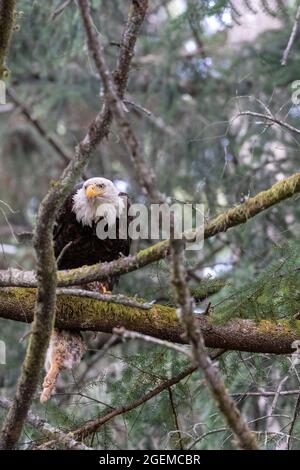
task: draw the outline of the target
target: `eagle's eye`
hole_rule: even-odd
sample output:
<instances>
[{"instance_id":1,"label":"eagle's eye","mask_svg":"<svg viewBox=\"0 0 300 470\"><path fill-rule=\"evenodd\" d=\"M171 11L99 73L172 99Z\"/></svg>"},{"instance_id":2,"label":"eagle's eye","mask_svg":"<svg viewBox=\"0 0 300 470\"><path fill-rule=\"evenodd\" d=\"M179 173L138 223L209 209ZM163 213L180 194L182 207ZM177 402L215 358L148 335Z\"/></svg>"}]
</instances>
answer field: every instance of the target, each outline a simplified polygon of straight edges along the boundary
<instances>
[{"instance_id":1,"label":"eagle's eye","mask_svg":"<svg viewBox=\"0 0 300 470\"><path fill-rule=\"evenodd\" d=\"M99 183L98 185L97 183L97 187L100 189L103 189L104 188L104 184L103 183Z\"/></svg>"}]
</instances>

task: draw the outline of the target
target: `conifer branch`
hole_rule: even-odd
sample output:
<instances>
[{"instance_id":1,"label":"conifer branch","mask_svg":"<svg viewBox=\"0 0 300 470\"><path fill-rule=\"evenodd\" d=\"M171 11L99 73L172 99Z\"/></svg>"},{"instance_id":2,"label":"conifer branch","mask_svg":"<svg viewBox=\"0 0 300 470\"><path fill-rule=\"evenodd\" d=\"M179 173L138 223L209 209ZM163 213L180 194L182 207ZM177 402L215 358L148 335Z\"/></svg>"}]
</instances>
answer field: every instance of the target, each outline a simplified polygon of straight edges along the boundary
<instances>
[{"instance_id":1,"label":"conifer branch","mask_svg":"<svg viewBox=\"0 0 300 470\"><path fill-rule=\"evenodd\" d=\"M73 437L54 427L43 419L38 416L30 411L29 410L26 422L28 423L43 434L47 438L53 439L58 443L63 444L64 448L71 450L93 450L93 449L80 442L75 440ZM0 407L4 409L9 410L12 405L12 401L4 397L0 397Z\"/></svg>"},{"instance_id":2,"label":"conifer branch","mask_svg":"<svg viewBox=\"0 0 300 470\"><path fill-rule=\"evenodd\" d=\"M138 399L128 404L115 409L103 416L90 421L81 426L75 430L73 432L74 437L81 439L97 431L106 423L117 416L121 415L130 411L138 407L144 403L148 401L160 393L164 390L168 389L182 380L194 372L197 368L191 366L176 376L170 379L163 381L153 389ZM215 359L224 353L223 349L218 351L215 351L212 355L212 359Z\"/></svg>"}]
</instances>

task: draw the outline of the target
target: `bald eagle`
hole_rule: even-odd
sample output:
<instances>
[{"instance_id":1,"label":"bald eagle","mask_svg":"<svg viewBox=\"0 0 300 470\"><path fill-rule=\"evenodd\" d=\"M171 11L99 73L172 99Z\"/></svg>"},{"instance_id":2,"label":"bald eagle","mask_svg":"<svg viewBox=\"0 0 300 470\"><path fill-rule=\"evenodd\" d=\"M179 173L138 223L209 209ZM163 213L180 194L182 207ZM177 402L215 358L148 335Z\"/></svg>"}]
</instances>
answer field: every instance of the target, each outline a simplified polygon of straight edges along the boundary
<instances>
[{"instance_id":1,"label":"bald eagle","mask_svg":"<svg viewBox=\"0 0 300 470\"><path fill-rule=\"evenodd\" d=\"M91 265L100 262L108 262L129 254L130 246L130 239L127 232L125 238L119 238L119 220L124 211L129 209L130 205L127 193L120 193L112 181L105 178L95 177L83 182L76 186L59 211L53 234L55 254L58 261L58 270L76 268L86 265ZM115 224L116 228L116 239L101 239L97 233L97 225L101 219L105 221L109 227ZM108 287L112 287L113 281Z\"/></svg>"},{"instance_id":2,"label":"bald eagle","mask_svg":"<svg viewBox=\"0 0 300 470\"><path fill-rule=\"evenodd\" d=\"M54 247L58 270L78 268L87 265L91 265L101 262L108 262L129 254L130 248L130 239L128 235L128 224L125 236L120 236L120 218L130 208L130 202L127 194L119 192L113 182L103 177L95 177L87 180L77 185L62 206L57 216L53 235ZM55 329L51 337L46 356L45 366L47 373L43 385L43 390L41 396L41 402L47 401L50 397L55 385L58 375L62 369L71 369L79 364L85 347L81 334L76 331L68 331ZM114 276L99 284L95 283L89 288L100 288L103 293L111 290L118 279ZM100 238L97 229L100 222L109 229L115 227L115 238ZM131 219L127 216L127 225Z\"/></svg>"}]
</instances>

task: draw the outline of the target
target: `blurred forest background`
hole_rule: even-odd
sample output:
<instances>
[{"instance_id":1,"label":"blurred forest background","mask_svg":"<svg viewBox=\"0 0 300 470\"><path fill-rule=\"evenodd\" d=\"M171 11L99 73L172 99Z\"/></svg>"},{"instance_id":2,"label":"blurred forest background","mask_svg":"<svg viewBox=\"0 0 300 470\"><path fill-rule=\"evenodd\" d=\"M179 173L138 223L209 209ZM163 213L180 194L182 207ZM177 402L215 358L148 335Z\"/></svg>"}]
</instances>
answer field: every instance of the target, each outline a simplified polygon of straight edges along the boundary
<instances>
[{"instance_id":1,"label":"blurred forest background","mask_svg":"<svg viewBox=\"0 0 300 470\"><path fill-rule=\"evenodd\" d=\"M279 119L299 128L300 107L292 102L292 83L300 78L300 54L298 33L285 66L280 65L293 27L298 6L297 1L271 0L165 0L152 2L138 42L126 97L130 119L141 144L148 164L156 173L160 190L175 201L204 202L207 219L220 213L299 170L299 135L251 116L237 116L244 111L266 114L266 106ZM52 147L24 113L24 105L33 120L37 120L60 147L70 153L85 134L87 126L99 109L101 94L98 77L87 51L86 40L75 2L20 0L17 4L18 16L8 60L11 76L8 83L7 103L0 106L0 268L34 269L34 252L30 243L18 240L15 234L32 230L38 205L52 181L60 175L65 163L63 156ZM296 198L278 206L228 233L206 240L202 252L188 252L189 269L195 274L192 284L197 291L196 277L215 287L214 295L197 303L200 313L210 303L219 305L217 321L225 321L232 316L290 318L299 300L299 273L293 274L298 261L299 205ZM89 348L79 369L60 378L56 395L46 406L33 405L40 415L61 429L69 429L89 418L136 399L151 389L159 380L179 373L188 361L172 351L143 342L118 343L101 356L101 348L109 335L85 334ZM232 449L232 439L206 390L205 384L196 372L133 410L103 425L96 434L87 440L88 444L98 449ZM265 449L300 448L300 420L295 420L295 409L300 389L299 367L293 365L290 357L235 352L224 353L219 364L229 390ZM89 176L104 176L113 180L136 201L145 200L134 181L131 162L114 126L109 137L94 154L87 171ZM121 277L117 291L162 303L173 304L168 275L168 262L164 260L145 268ZM93 20L104 43L107 60L113 70L129 1L92 0ZM0 365L0 386L2 394L12 397L26 347L28 325L0 319L1 339L7 343L7 366ZM43 442L37 431L27 425L21 442L36 446ZM133 245L133 252L152 242L144 241ZM275 395L280 384L285 394ZM278 285L280 275L286 282ZM146 112L130 102L138 103ZM232 309L232 301L240 306ZM293 437L288 437L292 425Z\"/></svg>"}]
</instances>

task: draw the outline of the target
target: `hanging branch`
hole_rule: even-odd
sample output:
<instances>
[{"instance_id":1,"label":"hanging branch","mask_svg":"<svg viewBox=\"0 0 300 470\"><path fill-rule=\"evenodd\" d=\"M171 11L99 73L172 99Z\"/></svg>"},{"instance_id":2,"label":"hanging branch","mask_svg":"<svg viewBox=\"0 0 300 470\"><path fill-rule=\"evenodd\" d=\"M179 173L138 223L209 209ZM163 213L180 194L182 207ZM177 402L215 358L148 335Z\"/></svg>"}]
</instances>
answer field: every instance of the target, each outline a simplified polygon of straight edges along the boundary
<instances>
[{"instance_id":1,"label":"hanging branch","mask_svg":"<svg viewBox=\"0 0 300 470\"><path fill-rule=\"evenodd\" d=\"M179 317L184 327L188 341L191 344L194 361L200 371L202 371L206 380L208 386L216 402L228 425L232 430L241 449L248 450L258 450L259 448L255 435L251 432L246 421L240 413L233 400L228 394L222 378L218 371L217 367L212 363L205 346L204 337L194 315L194 302L190 294L186 279L187 276L185 267L184 248L184 242L181 240L173 239L171 242L171 248L172 282L174 287L178 305L180 306Z\"/></svg>"}]
</instances>

